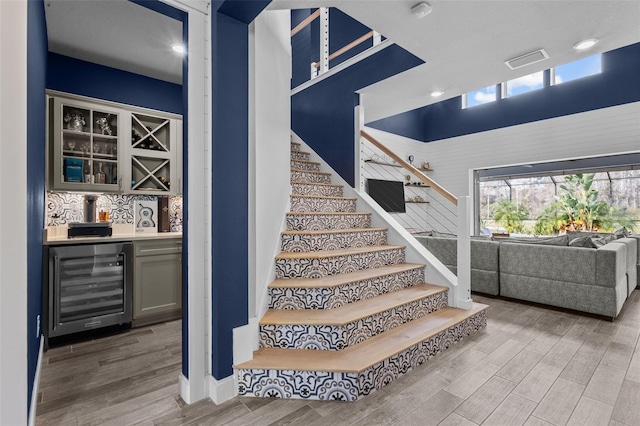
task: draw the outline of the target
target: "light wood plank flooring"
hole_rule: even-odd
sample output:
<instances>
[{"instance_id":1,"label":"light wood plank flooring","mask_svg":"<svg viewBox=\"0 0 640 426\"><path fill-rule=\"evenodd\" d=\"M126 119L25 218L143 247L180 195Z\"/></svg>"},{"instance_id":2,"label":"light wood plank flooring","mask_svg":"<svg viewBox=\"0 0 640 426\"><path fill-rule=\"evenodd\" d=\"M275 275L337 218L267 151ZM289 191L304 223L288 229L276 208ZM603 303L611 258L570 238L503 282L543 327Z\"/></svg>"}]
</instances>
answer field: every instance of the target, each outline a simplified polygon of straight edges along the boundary
<instances>
[{"instance_id":1,"label":"light wood plank flooring","mask_svg":"<svg viewBox=\"0 0 640 426\"><path fill-rule=\"evenodd\" d=\"M180 321L137 329L117 335L51 349L44 354L36 424L41 425L328 425L506 425L581 425L640 425L640 291L636 290L627 301L620 316L615 322L503 300L474 296L474 301L490 305L487 329L467 339L381 390L355 403L265 399L238 397L216 407L209 399L187 406L178 395L177 377L181 368Z\"/></svg>"}]
</instances>

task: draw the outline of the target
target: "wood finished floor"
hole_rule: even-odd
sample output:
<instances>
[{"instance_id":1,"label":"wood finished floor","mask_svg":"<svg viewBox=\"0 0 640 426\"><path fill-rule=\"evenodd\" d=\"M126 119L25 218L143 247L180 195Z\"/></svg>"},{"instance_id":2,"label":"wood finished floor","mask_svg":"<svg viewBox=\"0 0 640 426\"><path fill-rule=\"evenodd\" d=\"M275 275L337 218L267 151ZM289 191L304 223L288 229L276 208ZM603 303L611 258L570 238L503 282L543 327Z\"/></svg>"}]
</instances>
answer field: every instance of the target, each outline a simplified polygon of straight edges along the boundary
<instances>
[{"instance_id":1,"label":"wood finished floor","mask_svg":"<svg viewBox=\"0 0 640 426\"><path fill-rule=\"evenodd\" d=\"M619 318L614 322L497 299L474 296L474 301L490 305L486 330L461 342L383 389L355 403L265 399L238 397L216 407L209 399L187 406L178 395L177 377L181 368L180 321L137 329L118 335L51 349L44 354L36 423L40 425L351 425L458 425L462 426L485 425L574 425L578 426L613 425L640 426L640 291L636 290L627 301Z\"/></svg>"}]
</instances>

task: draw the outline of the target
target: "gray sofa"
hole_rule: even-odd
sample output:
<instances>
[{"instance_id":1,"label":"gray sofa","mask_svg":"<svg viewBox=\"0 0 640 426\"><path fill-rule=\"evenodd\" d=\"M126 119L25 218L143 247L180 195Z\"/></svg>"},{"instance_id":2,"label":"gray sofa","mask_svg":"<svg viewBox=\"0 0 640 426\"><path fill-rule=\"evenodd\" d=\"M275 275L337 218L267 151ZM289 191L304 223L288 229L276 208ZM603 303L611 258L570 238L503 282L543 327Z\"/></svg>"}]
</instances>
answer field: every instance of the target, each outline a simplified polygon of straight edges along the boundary
<instances>
[{"instance_id":1,"label":"gray sofa","mask_svg":"<svg viewBox=\"0 0 640 426\"><path fill-rule=\"evenodd\" d=\"M471 237L471 291L478 292L494 295L499 295L499 242L483 237ZM457 239L453 237L435 236L416 236L416 239L441 261L443 264L455 274L457 274Z\"/></svg>"},{"instance_id":2,"label":"gray sofa","mask_svg":"<svg viewBox=\"0 0 640 426\"><path fill-rule=\"evenodd\" d=\"M636 287L640 265L640 255L638 251L640 236L613 240L598 248L573 247L566 244L576 235L569 237L515 239L509 238L491 239L479 237L471 237L471 291L534 302L616 318L626 299ZM446 266L455 273L457 264L456 239L452 236L417 236L416 238Z\"/></svg>"},{"instance_id":3,"label":"gray sofa","mask_svg":"<svg viewBox=\"0 0 640 426\"><path fill-rule=\"evenodd\" d=\"M591 248L503 242L500 246L500 295L508 297L602 315L614 318L618 315L628 295L630 285L636 286L636 282L629 283L627 260L628 259L627 244L616 242L609 243L599 248Z\"/></svg>"}]
</instances>

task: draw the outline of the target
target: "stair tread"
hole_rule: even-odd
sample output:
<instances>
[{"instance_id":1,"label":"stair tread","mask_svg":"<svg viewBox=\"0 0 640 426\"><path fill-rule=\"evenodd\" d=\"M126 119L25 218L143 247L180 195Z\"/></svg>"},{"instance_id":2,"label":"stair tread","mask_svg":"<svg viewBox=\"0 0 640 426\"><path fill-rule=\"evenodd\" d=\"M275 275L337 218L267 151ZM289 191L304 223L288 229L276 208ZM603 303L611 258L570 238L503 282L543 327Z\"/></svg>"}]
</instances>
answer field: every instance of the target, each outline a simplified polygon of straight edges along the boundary
<instances>
[{"instance_id":1,"label":"stair tread","mask_svg":"<svg viewBox=\"0 0 640 426\"><path fill-rule=\"evenodd\" d=\"M284 325L288 324L295 325L344 325L391 309L415 301L440 293L445 292L448 288L424 283L420 285L413 286L341 306L333 309L301 309L297 310L289 309L269 309L260 321L260 324Z\"/></svg>"},{"instance_id":2,"label":"stair tread","mask_svg":"<svg viewBox=\"0 0 640 426\"><path fill-rule=\"evenodd\" d=\"M322 163L318 162L309 160L295 159L291 159L291 161L305 163L317 165L319 165Z\"/></svg>"},{"instance_id":3,"label":"stair tread","mask_svg":"<svg viewBox=\"0 0 640 426\"><path fill-rule=\"evenodd\" d=\"M275 259L305 259L324 258L341 256L373 252L395 249L403 249L407 247L404 245L379 245L377 246L368 246L362 247L331 250L323 250L311 252L282 252L277 255Z\"/></svg>"},{"instance_id":4,"label":"stair tread","mask_svg":"<svg viewBox=\"0 0 640 426\"><path fill-rule=\"evenodd\" d=\"M332 187L343 187L343 185L338 184L318 183L313 182L297 181L291 181L290 184L308 185L315 186L313 185Z\"/></svg>"},{"instance_id":5,"label":"stair tread","mask_svg":"<svg viewBox=\"0 0 640 426\"><path fill-rule=\"evenodd\" d=\"M328 172L315 171L298 169L294 168L291 168L291 171L294 172L311 173L315 174L332 175L332 173Z\"/></svg>"},{"instance_id":6,"label":"stair tread","mask_svg":"<svg viewBox=\"0 0 640 426\"><path fill-rule=\"evenodd\" d=\"M450 307L446 307L377 335L363 342L340 351L298 349L262 348L254 352L253 360L233 366L237 369L254 369L308 371L361 372L369 367L429 338L477 314L489 306L483 304L473 303L472 309L466 310Z\"/></svg>"},{"instance_id":7,"label":"stair tread","mask_svg":"<svg viewBox=\"0 0 640 426\"><path fill-rule=\"evenodd\" d=\"M294 152L301 153L310 155L311 153L311 152L299 150L300 149L295 149L290 151Z\"/></svg>"},{"instance_id":8,"label":"stair tread","mask_svg":"<svg viewBox=\"0 0 640 426\"><path fill-rule=\"evenodd\" d=\"M341 229L319 230L298 230L284 231L280 234L285 235L317 235L334 234L347 233L366 232L370 232L385 231L389 228L348 228L346 229Z\"/></svg>"},{"instance_id":9,"label":"stair tread","mask_svg":"<svg viewBox=\"0 0 640 426\"><path fill-rule=\"evenodd\" d=\"M323 288L334 287L354 282L407 271L419 268L425 268L424 264L403 263L384 266L379 268L368 269L318 278L277 279L269 284L269 288Z\"/></svg>"},{"instance_id":10,"label":"stair tread","mask_svg":"<svg viewBox=\"0 0 640 426\"><path fill-rule=\"evenodd\" d=\"M332 199L339 200L357 200L357 197L347 197L327 196L323 196L305 195L291 194L290 197L308 198L313 199L321 199L334 200Z\"/></svg>"}]
</instances>

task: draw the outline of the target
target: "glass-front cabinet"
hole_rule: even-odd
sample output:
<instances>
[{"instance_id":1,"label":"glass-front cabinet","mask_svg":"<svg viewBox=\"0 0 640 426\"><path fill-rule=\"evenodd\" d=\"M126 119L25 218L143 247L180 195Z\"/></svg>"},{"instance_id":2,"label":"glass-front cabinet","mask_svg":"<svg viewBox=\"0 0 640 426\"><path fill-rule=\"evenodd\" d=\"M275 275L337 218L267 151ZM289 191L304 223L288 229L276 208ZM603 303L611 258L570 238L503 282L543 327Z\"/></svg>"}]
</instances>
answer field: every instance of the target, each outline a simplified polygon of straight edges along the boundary
<instances>
[{"instance_id":1,"label":"glass-front cabinet","mask_svg":"<svg viewBox=\"0 0 640 426\"><path fill-rule=\"evenodd\" d=\"M175 195L181 193L181 177L182 119L178 115L70 95L49 93L48 133L49 137L48 190L77 191L115 192L155 195Z\"/></svg>"},{"instance_id":2,"label":"glass-front cabinet","mask_svg":"<svg viewBox=\"0 0 640 426\"><path fill-rule=\"evenodd\" d=\"M121 175L120 170L118 134L122 120L120 111L106 106L95 106L86 102L54 98L50 102L50 136L54 142L51 147L50 186L54 189L80 191L94 190L103 191L120 191Z\"/></svg>"}]
</instances>

